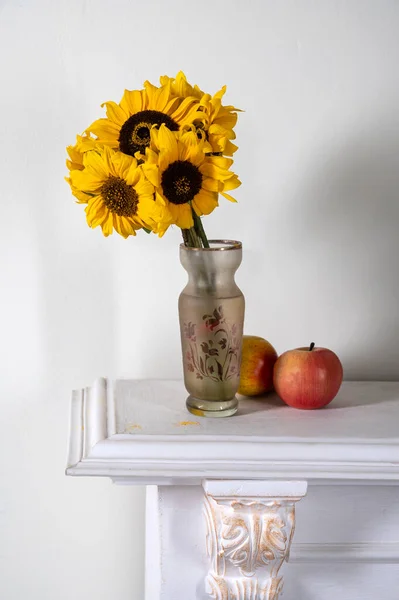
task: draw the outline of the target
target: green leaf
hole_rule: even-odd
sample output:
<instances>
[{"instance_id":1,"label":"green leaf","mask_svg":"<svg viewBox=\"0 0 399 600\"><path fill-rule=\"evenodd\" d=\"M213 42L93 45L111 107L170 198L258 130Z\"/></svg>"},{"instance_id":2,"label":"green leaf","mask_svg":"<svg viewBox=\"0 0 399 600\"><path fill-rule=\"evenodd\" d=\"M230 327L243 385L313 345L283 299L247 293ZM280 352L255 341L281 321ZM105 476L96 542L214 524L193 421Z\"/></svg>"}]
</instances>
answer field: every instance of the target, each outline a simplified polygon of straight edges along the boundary
<instances>
[{"instance_id":1,"label":"green leaf","mask_svg":"<svg viewBox=\"0 0 399 600\"><path fill-rule=\"evenodd\" d=\"M153 232L149 229L143 227L143 230L148 234L152 233Z\"/></svg>"}]
</instances>

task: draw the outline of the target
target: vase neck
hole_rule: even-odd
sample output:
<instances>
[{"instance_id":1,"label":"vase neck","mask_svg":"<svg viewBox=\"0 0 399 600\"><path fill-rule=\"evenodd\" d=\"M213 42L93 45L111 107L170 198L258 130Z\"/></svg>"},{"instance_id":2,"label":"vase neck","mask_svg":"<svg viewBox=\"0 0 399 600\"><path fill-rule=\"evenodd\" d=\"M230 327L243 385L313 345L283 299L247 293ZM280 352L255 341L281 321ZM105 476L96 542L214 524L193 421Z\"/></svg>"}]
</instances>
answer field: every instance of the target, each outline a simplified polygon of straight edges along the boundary
<instances>
[{"instance_id":1,"label":"vase neck","mask_svg":"<svg viewBox=\"0 0 399 600\"><path fill-rule=\"evenodd\" d=\"M230 297L235 296L240 291L235 282L234 275L240 265L242 257L242 250L240 245L235 246L227 246L226 249L194 249L181 246L180 256L182 265L188 273L189 280L185 291L193 293L196 295L210 295Z\"/></svg>"}]
</instances>

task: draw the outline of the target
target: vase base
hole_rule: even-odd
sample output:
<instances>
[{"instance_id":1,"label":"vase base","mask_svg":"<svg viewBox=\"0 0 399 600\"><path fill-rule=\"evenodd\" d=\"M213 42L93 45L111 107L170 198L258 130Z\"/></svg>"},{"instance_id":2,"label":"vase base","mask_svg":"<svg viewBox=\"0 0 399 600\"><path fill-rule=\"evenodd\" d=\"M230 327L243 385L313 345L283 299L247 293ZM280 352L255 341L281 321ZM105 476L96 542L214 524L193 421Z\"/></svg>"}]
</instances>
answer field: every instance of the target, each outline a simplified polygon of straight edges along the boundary
<instances>
[{"instance_id":1,"label":"vase base","mask_svg":"<svg viewBox=\"0 0 399 600\"><path fill-rule=\"evenodd\" d=\"M211 401L201 400L190 395L187 399L186 406L189 412L197 416L206 417L217 418L233 416L238 411L238 400L235 396L233 399L225 401Z\"/></svg>"}]
</instances>

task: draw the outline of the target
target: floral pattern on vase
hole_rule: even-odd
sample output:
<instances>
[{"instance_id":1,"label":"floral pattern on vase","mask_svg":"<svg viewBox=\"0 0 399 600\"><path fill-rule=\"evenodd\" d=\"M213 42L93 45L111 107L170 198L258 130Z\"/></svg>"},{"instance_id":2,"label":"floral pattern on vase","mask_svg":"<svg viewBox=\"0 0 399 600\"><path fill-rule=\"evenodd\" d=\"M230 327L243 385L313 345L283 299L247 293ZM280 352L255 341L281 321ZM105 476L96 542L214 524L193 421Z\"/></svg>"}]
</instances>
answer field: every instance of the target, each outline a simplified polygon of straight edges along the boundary
<instances>
[{"instance_id":1,"label":"floral pattern on vase","mask_svg":"<svg viewBox=\"0 0 399 600\"><path fill-rule=\"evenodd\" d=\"M197 379L208 378L215 382L227 381L233 377L238 377L241 360L241 345L236 324L231 325L225 320L223 305L219 305L211 314L207 314L202 317L208 336L207 341L198 342L196 333L197 325L190 322L182 324L187 346L185 361L186 367L190 372L195 373Z\"/></svg>"}]
</instances>

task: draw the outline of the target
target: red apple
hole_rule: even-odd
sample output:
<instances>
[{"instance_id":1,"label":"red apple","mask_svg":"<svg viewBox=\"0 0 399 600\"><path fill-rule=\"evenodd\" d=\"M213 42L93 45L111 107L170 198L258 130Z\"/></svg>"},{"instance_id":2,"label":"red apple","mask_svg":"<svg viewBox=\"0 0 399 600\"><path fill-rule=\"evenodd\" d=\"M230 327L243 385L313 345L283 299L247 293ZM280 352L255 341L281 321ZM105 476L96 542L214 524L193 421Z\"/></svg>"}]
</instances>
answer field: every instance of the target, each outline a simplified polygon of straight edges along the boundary
<instances>
[{"instance_id":1,"label":"red apple","mask_svg":"<svg viewBox=\"0 0 399 600\"><path fill-rule=\"evenodd\" d=\"M247 396L253 396L262 394L269 391L273 388L273 368L278 356L276 351L272 345L266 340L257 336L243 335L242 358L240 374L240 383L238 393Z\"/></svg>"},{"instance_id":2,"label":"red apple","mask_svg":"<svg viewBox=\"0 0 399 600\"><path fill-rule=\"evenodd\" d=\"M315 409L323 407L330 403L338 393L343 377L343 370L341 362L335 353L328 349L314 347L314 342L307 348L300 348L288 351L281 355L274 366L273 381L276 392L285 403L292 407L300 409Z\"/></svg>"}]
</instances>

